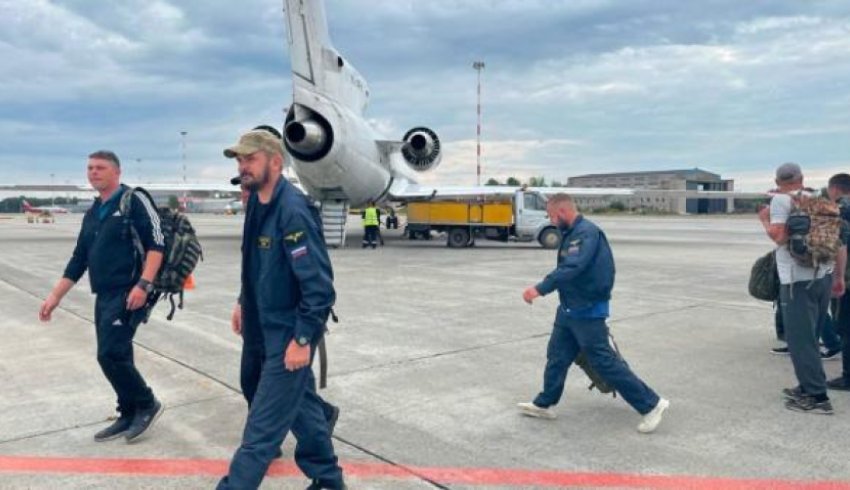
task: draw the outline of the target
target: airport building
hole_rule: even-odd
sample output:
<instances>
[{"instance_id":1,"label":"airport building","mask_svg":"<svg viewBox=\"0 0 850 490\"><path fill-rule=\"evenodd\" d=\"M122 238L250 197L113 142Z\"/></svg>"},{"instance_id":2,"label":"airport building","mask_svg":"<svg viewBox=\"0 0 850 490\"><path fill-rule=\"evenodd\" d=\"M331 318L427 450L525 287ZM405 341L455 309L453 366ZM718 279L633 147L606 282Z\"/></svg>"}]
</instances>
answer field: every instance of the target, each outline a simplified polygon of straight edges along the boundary
<instances>
[{"instance_id":1,"label":"airport building","mask_svg":"<svg viewBox=\"0 0 850 490\"><path fill-rule=\"evenodd\" d=\"M730 213L734 211L734 199L725 197L701 197L696 194L700 191L734 191L734 179L723 179L720 175L697 168L692 169L580 175L568 178L567 187L622 189L632 189L637 192L626 198L619 196L596 196L577 199L580 206L591 209L611 206L615 201L630 209L643 209L680 214ZM669 191L696 191L694 192L670 193Z\"/></svg>"}]
</instances>

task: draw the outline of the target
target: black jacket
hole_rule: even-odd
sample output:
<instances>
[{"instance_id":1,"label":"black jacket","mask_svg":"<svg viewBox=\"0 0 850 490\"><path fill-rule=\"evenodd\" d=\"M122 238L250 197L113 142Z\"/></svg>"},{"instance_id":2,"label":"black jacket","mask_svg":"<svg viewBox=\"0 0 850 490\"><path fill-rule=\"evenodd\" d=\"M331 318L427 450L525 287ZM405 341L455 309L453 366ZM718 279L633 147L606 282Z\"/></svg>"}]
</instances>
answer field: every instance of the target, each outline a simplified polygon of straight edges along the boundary
<instances>
[{"instance_id":1,"label":"black jacket","mask_svg":"<svg viewBox=\"0 0 850 490\"><path fill-rule=\"evenodd\" d=\"M119 204L122 194L130 188L122 184L118 191L104 204L99 197L85 214L75 249L64 273L64 277L77 282L88 269L92 292L96 294L103 292L130 288L137 283L141 275L141 260L137 258L133 246L132 235L119 211ZM130 207L131 221L138 233L145 251L163 251L165 244L158 215L154 204L146 197L136 192Z\"/></svg>"}]
</instances>

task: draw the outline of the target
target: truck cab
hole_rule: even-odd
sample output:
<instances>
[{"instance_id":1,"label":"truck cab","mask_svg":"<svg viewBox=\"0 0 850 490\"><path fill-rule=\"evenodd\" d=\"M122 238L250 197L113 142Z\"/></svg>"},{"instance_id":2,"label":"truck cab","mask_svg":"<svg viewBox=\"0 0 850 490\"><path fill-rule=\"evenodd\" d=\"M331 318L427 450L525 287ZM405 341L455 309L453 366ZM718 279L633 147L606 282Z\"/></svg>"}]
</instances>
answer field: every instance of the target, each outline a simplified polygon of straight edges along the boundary
<instances>
[{"instance_id":1,"label":"truck cab","mask_svg":"<svg viewBox=\"0 0 850 490\"><path fill-rule=\"evenodd\" d=\"M560 235L557 229L551 224L547 212L547 199L537 192L522 189L517 191L514 197L514 218L515 228L514 233L518 241L529 241L538 240L544 248L557 248L560 244Z\"/></svg>"}]
</instances>

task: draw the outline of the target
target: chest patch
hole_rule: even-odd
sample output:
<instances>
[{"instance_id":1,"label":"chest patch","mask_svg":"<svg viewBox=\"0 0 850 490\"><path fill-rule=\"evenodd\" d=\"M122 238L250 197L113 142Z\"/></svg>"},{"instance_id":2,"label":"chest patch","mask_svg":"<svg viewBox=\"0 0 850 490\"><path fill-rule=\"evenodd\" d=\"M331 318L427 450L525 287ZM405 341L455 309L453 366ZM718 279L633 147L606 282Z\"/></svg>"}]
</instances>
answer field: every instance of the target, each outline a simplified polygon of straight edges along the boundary
<instances>
[{"instance_id":1,"label":"chest patch","mask_svg":"<svg viewBox=\"0 0 850 490\"><path fill-rule=\"evenodd\" d=\"M257 240L257 242L258 248L263 249L270 249L272 244L272 238L268 236L259 236Z\"/></svg>"}]
</instances>

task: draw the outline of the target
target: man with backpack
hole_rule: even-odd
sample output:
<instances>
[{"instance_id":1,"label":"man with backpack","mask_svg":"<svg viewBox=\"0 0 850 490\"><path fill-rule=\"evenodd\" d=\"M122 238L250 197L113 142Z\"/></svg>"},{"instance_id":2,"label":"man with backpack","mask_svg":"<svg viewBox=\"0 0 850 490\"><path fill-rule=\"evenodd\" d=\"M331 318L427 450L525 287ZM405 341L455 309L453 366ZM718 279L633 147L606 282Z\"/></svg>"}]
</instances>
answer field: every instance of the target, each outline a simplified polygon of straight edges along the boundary
<instances>
[{"instance_id":1,"label":"man with backpack","mask_svg":"<svg viewBox=\"0 0 850 490\"><path fill-rule=\"evenodd\" d=\"M830 276L838 258L842 271L846 257L846 247L840 244L841 221L835 204L804 190L802 170L796 163L785 163L777 168L775 181L780 191L771 199L770 206L759 212L759 218L768 236L777 244L776 255L777 270L780 281L780 306L788 349L799 386L783 389L786 409L804 413L833 414L833 408L828 396L825 376L818 341L823 318L827 314L831 291L843 293L844 285L843 273Z\"/></svg>"},{"instance_id":2,"label":"man with backpack","mask_svg":"<svg viewBox=\"0 0 850 490\"><path fill-rule=\"evenodd\" d=\"M518 407L524 415L547 419L556 418L551 407L558 403L563 393L568 369L583 354L591 367L602 380L619 392L625 401L643 416L637 428L640 433L650 433L656 430L662 419L663 413L669 406L669 401L660 397L631 371L629 367L612 347L606 320L609 315L609 302L614 283L615 269L613 255L604 233L594 224L580 214L572 197L566 194L554 194L547 203L547 212L552 222L563 233L557 260L557 268L540 283L525 290L523 298L529 305L538 297L557 291L560 299L553 331L548 344L543 389L533 401L519 403Z\"/></svg>"},{"instance_id":3,"label":"man with backpack","mask_svg":"<svg viewBox=\"0 0 850 490\"><path fill-rule=\"evenodd\" d=\"M98 362L117 395L117 408L120 415L110 426L96 433L93 440L100 442L125 437L127 442L134 442L152 426L163 410L161 402L157 400L134 364L132 342L138 326L145 318L149 295L153 290L153 283L162 264L165 240L154 204L144 195L133 192L129 198L135 202L128 216L122 216L119 207L123 195L131 190L120 182L121 169L119 159L112 151L101 150L89 155L87 174L89 182L99 195L85 215L75 249L63 275L41 306L39 316L42 321L49 321L63 298L88 269L92 292L96 295L95 316ZM135 248L134 238L128 229L128 223L133 226L143 249L143 256L139 256Z\"/></svg>"},{"instance_id":4,"label":"man with backpack","mask_svg":"<svg viewBox=\"0 0 850 490\"><path fill-rule=\"evenodd\" d=\"M850 294L846 292L838 298L833 300L834 306L834 324L841 340L842 375L826 382L829 389L843 391L850 391ZM841 173L832 176L829 180L827 189L830 199L837 203L844 223L843 240L845 246L850 238L850 174ZM834 273L836 275L844 275L846 281L848 275L847 266L843 269L837 267Z\"/></svg>"},{"instance_id":5,"label":"man with backpack","mask_svg":"<svg viewBox=\"0 0 850 490\"><path fill-rule=\"evenodd\" d=\"M243 338L249 333L261 339L264 355L258 385L252 398L242 443L232 459L228 474L219 482L218 489L257 489L288 432L292 432L296 439L295 462L312 481L309 489L344 489L343 472L338 464L321 400L317 393L311 365L315 350L324 333L326 322L335 300L332 267L322 235L319 212L303 193L281 176L284 156L281 140L266 130L252 130L242 135L237 144L223 151L226 158L237 158L241 184L252 191L247 206L243 235L242 282L239 311L234 317L234 329L238 326Z\"/></svg>"}]
</instances>

